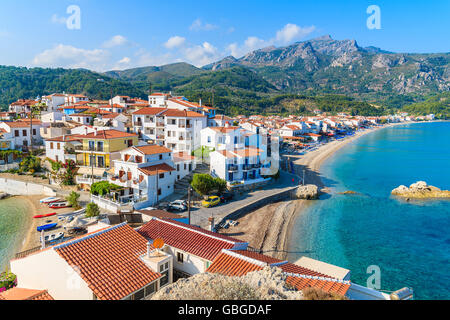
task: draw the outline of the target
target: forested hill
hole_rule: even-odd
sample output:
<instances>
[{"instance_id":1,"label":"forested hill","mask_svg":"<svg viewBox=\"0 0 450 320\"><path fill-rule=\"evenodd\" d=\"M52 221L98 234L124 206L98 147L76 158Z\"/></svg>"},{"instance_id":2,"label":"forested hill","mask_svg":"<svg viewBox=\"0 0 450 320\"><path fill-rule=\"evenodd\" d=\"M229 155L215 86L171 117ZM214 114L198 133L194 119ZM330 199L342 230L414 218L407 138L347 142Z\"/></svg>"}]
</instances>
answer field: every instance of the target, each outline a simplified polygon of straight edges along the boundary
<instances>
[{"instance_id":1,"label":"forested hill","mask_svg":"<svg viewBox=\"0 0 450 320\"><path fill-rule=\"evenodd\" d=\"M34 99L39 96L55 93L81 93L96 99L110 99L111 89L114 94L124 94L136 97L146 98L146 93L128 82L112 78L102 74L82 69L66 69L32 68L5 66L0 66L0 106L3 110L12 102L21 98L30 99Z\"/></svg>"}]
</instances>

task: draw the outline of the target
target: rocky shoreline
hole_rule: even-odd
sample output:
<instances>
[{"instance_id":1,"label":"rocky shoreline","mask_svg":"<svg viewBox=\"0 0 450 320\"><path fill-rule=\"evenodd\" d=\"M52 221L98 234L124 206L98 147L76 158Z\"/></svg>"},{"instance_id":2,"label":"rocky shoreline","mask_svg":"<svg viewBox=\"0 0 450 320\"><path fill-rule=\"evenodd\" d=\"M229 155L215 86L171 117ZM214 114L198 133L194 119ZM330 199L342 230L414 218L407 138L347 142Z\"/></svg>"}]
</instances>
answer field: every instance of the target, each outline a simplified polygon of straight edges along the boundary
<instances>
[{"instance_id":1,"label":"rocky shoreline","mask_svg":"<svg viewBox=\"0 0 450 320\"><path fill-rule=\"evenodd\" d=\"M446 198L450 199L450 191L446 190L442 190L436 187L428 185L425 181L420 181L411 185L409 188L403 185L400 186L392 190L391 194L400 197L408 199L406 200L413 199L429 199Z\"/></svg>"}]
</instances>

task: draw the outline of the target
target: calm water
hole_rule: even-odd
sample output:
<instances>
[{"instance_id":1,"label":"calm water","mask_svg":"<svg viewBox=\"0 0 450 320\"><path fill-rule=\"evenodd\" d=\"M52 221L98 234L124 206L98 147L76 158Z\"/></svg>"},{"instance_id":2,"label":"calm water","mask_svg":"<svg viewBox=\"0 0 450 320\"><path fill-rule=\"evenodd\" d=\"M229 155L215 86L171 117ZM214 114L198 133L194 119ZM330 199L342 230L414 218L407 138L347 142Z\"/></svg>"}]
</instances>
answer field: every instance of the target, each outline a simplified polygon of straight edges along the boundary
<instances>
[{"instance_id":1,"label":"calm water","mask_svg":"<svg viewBox=\"0 0 450 320\"><path fill-rule=\"evenodd\" d=\"M14 256L16 249L20 247L24 238L24 234L27 230L30 220L29 206L26 202L15 198L8 198L10 199L0 200L0 272L3 272L8 264L9 260Z\"/></svg>"},{"instance_id":2,"label":"calm water","mask_svg":"<svg viewBox=\"0 0 450 320\"><path fill-rule=\"evenodd\" d=\"M414 288L416 299L450 299L450 201L432 201L407 203L390 197L390 190L402 184L409 186L416 181L423 180L442 189L450 190L450 123L445 123L421 123L382 129L364 136L341 149L337 154L322 166L322 176L335 192L356 191L359 195L333 195L314 202L295 222L290 242L291 260L303 255L322 260L352 270L352 282L365 285L370 274L366 273L368 266L377 265L381 270L381 289L392 291L407 286Z\"/></svg>"}]
</instances>

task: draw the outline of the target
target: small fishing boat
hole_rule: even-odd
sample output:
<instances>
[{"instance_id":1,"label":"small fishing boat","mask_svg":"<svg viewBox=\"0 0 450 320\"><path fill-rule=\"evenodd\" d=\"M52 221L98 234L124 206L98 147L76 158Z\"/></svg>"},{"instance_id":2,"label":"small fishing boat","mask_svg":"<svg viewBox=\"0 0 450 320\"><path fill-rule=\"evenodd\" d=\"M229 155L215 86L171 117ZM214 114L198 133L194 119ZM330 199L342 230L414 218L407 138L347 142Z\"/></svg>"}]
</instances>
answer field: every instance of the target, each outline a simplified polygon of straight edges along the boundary
<instances>
[{"instance_id":1,"label":"small fishing boat","mask_svg":"<svg viewBox=\"0 0 450 320\"><path fill-rule=\"evenodd\" d=\"M57 225L57 223L50 223L52 224L48 224L40 226L37 227L37 231L39 232L52 229L56 227Z\"/></svg>"},{"instance_id":2,"label":"small fishing boat","mask_svg":"<svg viewBox=\"0 0 450 320\"><path fill-rule=\"evenodd\" d=\"M49 208L56 209L61 208L65 208L72 207L67 203L69 202L53 202L48 204Z\"/></svg>"},{"instance_id":3,"label":"small fishing boat","mask_svg":"<svg viewBox=\"0 0 450 320\"><path fill-rule=\"evenodd\" d=\"M57 232L59 233L55 233L44 236L44 241L47 242L52 242L60 239L64 237L64 232ZM40 242L42 242L42 238L41 237Z\"/></svg>"},{"instance_id":4,"label":"small fishing boat","mask_svg":"<svg viewBox=\"0 0 450 320\"><path fill-rule=\"evenodd\" d=\"M40 200L40 203L48 203L55 202L60 200L60 198L54 197L46 197L48 198L44 198Z\"/></svg>"},{"instance_id":5,"label":"small fishing boat","mask_svg":"<svg viewBox=\"0 0 450 320\"><path fill-rule=\"evenodd\" d=\"M38 215L33 216L33 218L39 218L50 217L56 215L56 212L52 213L50 213Z\"/></svg>"}]
</instances>

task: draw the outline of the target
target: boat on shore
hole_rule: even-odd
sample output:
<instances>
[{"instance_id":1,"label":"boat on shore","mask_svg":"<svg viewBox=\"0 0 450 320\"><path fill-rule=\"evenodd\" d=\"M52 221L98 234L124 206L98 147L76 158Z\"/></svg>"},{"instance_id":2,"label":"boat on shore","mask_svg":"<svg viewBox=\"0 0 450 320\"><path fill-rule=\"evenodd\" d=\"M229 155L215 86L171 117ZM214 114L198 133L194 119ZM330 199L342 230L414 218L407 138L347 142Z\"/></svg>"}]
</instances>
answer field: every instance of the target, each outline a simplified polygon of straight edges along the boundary
<instances>
[{"instance_id":1,"label":"boat on shore","mask_svg":"<svg viewBox=\"0 0 450 320\"><path fill-rule=\"evenodd\" d=\"M39 232L49 230L55 228L57 225L57 223L50 223L52 224L48 224L40 226L37 227L37 231Z\"/></svg>"},{"instance_id":2,"label":"boat on shore","mask_svg":"<svg viewBox=\"0 0 450 320\"><path fill-rule=\"evenodd\" d=\"M53 202L48 204L49 208L55 209L62 208L67 208L72 206L67 202Z\"/></svg>"},{"instance_id":3,"label":"boat on shore","mask_svg":"<svg viewBox=\"0 0 450 320\"><path fill-rule=\"evenodd\" d=\"M48 204L49 203L55 202L61 200L60 198L54 197L46 197L48 198L44 198L40 200L40 203Z\"/></svg>"},{"instance_id":4,"label":"boat on shore","mask_svg":"<svg viewBox=\"0 0 450 320\"><path fill-rule=\"evenodd\" d=\"M71 216L75 217L79 215L84 214L86 211L86 209L84 208L73 212L58 214L58 219L64 219Z\"/></svg>"},{"instance_id":5,"label":"boat on shore","mask_svg":"<svg viewBox=\"0 0 450 320\"><path fill-rule=\"evenodd\" d=\"M36 215L32 217L36 219L37 218L39 218L50 217L56 215L56 212L52 213L37 215Z\"/></svg>"},{"instance_id":6,"label":"boat on shore","mask_svg":"<svg viewBox=\"0 0 450 320\"><path fill-rule=\"evenodd\" d=\"M57 232L59 233L55 233L47 235L44 236L44 241L47 242L52 242L63 238L64 236L64 232ZM42 237L40 240L41 244L42 242Z\"/></svg>"}]
</instances>

